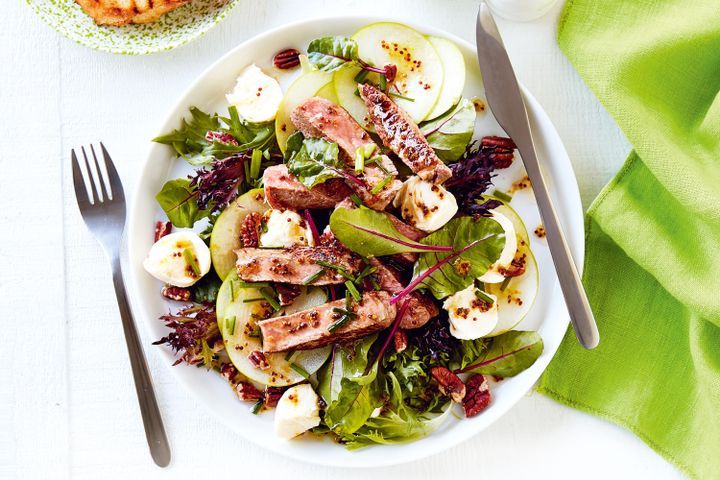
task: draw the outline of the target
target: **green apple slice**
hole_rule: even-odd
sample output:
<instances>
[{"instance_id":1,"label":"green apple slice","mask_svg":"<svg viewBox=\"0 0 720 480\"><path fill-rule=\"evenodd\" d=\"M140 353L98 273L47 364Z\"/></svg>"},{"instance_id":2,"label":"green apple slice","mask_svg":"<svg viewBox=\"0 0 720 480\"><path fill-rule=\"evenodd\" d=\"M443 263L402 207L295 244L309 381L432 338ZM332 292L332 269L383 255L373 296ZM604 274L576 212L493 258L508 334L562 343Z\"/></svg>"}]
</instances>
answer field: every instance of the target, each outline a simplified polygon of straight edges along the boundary
<instances>
[{"instance_id":1,"label":"green apple slice","mask_svg":"<svg viewBox=\"0 0 720 480\"><path fill-rule=\"evenodd\" d=\"M288 88L281 102L276 116L275 125L276 137L280 148L284 153L287 140L291 134L295 132L295 128L290 118L291 112L306 100L316 95L320 89L321 89L332 80L332 74L318 70L314 70L303 74L294 81Z\"/></svg>"},{"instance_id":2,"label":"green apple slice","mask_svg":"<svg viewBox=\"0 0 720 480\"><path fill-rule=\"evenodd\" d=\"M363 128L369 131L373 131L374 129L368 118L367 108L364 102L357 93L358 89L358 82L354 79L361 70L359 67L347 66L336 71L333 76L333 83L336 96L339 105L343 107ZM377 83L377 74L372 73L368 75L367 80L373 83Z\"/></svg>"},{"instance_id":3,"label":"green apple slice","mask_svg":"<svg viewBox=\"0 0 720 480\"><path fill-rule=\"evenodd\" d=\"M394 101L409 114L412 119L418 123L426 118L433 111L443 87L444 74L442 60L430 41L414 29L398 23L380 22L365 27L356 32L352 37L357 43L360 58L378 68L391 64L397 66L397 73L395 81L396 92L409 99L395 97Z\"/></svg>"},{"instance_id":4,"label":"green apple slice","mask_svg":"<svg viewBox=\"0 0 720 480\"><path fill-rule=\"evenodd\" d=\"M439 37L429 36L427 38L437 52L442 62L444 74L444 79L438 100L433 109L427 116L428 119L433 119L445 113L458 103L461 98L465 83L466 68L464 58L461 52L455 44L449 40Z\"/></svg>"},{"instance_id":5,"label":"green apple slice","mask_svg":"<svg viewBox=\"0 0 720 480\"><path fill-rule=\"evenodd\" d=\"M238 371L252 381L268 386L287 386L305 380L304 372L311 374L318 370L326 360L331 350L330 346L317 349L296 352L290 355L284 352L264 355L270 367L266 369L256 368L247 357L254 351L263 349L256 321L270 317L272 309L262 298L260 290L256 288L243 288L234 270L227 277L219 290L216 305L218 324L229 358ZM323 289L312 287L303 292L284 313L292 313L310 308L328 302Z\"/></svg>"},{"instance_id":6,"label":"green apple slice","mask_svg":"<svg viewBox=\"0 0 720 480\"><path fill-rule=\"evenodd\" d=\"M316 92L315 96L319 97L324 98L335 104L339 104L337 96L335 92L334 83L335 82L331 81L326 84L322 87Z\"/></svg>"},{"instance_id":7,"label":"green apple slice","mask_svg":"<svg viewBox=\"0 0 720 480\"><path fill-rule=\"evenodd\" d=\"M241 227L246 214L253 212L263 213L270 208L265 202L264 189L253 189L240 196L229 204L222 212L215 222L210 239L210 251L213 266L220 279L225 279L230 272L234 270L237 259L235 252L241 246Z\"/></svg>"}]
</instances>

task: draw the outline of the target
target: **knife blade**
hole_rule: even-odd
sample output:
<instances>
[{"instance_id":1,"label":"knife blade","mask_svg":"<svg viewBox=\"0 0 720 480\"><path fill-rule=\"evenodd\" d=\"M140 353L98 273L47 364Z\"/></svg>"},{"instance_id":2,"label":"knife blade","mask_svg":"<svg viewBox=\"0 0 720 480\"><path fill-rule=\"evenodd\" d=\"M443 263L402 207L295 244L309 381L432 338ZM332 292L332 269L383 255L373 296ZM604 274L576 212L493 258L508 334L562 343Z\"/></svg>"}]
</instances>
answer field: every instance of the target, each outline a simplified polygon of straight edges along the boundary
<instances>
[{"instance_id":1,"label":"knife blade","mask_svg":"<svg viewBox=\"0 0 720 480\"><path fill-rule=\"evenodd\" d=\"M576 337L582 346L589 349L595 348L599 342L599 334L595 320L575 264L565 237L563 233L544 178L541 170L533 140L525 104L516 77L500 34L488 6L483 2L480 6L477 18L476 33L478 59L485 88L487 101L493 114L500 125L514 141L518 148L533 189L542 220L545 227L548 244Z\"/></svg>"}]
</instances>

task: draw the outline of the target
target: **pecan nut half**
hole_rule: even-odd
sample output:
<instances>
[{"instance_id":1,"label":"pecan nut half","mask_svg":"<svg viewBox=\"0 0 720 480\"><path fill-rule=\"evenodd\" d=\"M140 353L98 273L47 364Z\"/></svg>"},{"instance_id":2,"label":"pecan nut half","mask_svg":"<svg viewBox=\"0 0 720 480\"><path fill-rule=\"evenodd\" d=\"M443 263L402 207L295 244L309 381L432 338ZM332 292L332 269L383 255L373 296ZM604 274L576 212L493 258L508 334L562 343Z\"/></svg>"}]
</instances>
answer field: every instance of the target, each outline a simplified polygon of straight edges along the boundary
<instances>
[{"instance_id":1,"label":"pecan nut half","mask_svg":"<svg viewBox=\"0 0 720 480\"><path fill-rule=\"evenodd\" d=\"M272 408L276 407L279 400L284 392L286 388L284 387L266 387L264 394L264 406L268 408Z\"/></svg>"},{"instance_id":2,"label":"pecan nut half","mask_svg":"<svg viewBox=\"0 0 720 480\"><path fill-rule=\"evenodd\" d=\"M262 216L259 212L251 212L244 217L241 229L241 239L243 247L248 248L257 248L259 245L259 239Z\"/></svg>"},{"instance_id":3,"label":"pecan nut half","mask_svg":"<svg viewBox=\"0 0 720 480\"><path fill-rule=\"evenodd\" d=\"M165 285L161 292L162 296L169 299L177 301L189 301L191 297L191 292L189 289L185 288L168 285Z\"/></svg>"},{"instance_id":4,"label":"pecan nut half","mask_svg":"<svg viewBox=\"0 0 720 480\"><path fill-rule=\"evenodd\" d=\"M274 56L273 61L275 67L279 69L289 69L297 67L300 63L300 58L299 60L300 53L298 50L290 48L279 52Z\"/></svg>"},{"instance_id":5,"label":"pecan nut half","mask_svg":"<svg viewBox=\"0 0 720 480\"><path fill-rule=\"evenodd\" d=\"M397 353L400 353L408 348L408 337L406 332L402 329L398 329L395 333L393 337L394 346Z\"/></svg>"},{"instance_id":6,"label":"pecan nut half","mask_svg":"<svg viewBox=\"0 0 720 480\"><path fill-rule=\"evenodd\" d=\"M270 366L264 354L260 350L255 350L248 356L248 360L252 363L254 367L263 370L270 368Z\"/></svg>"},{"instance_id":7,"label":"pecan nut half","mask_svg":"<svg viewBox=\"0 0 720 480\"><path fill-rule=\"evenodd\" d=\"M466 395L466 386L457 375L445 367L438 366L431 368L431 374L438 383L439 390L443 394L450 397L454 402L461 403Z\"/></svg>"},{"instance_id":8,"label":"pecan nut half","mask_svg":"<svg viewBox=\"0 0 720 480\"><path fill-rule=\"evenodd\" d=\"M468 379L466 383L467 392L463 403L463 407L465 411L466 417L472 417L477 415L487 408L491 401L491 395L488 383L485 377L480 374L475 374Z\"/></svg>"},{"instance_id":9,"label":"pecan nut half","mask_svg":"<svg viewBox=\"0 0 720 480\"><path fill-rule=\"evenodd\" d=\"M515 144L512 139L507 137L491 136L486 136L481 139L481 145L485 147L499 147L499 148L511 151L517 148Z\"/></svg>"},{"instance_id":10,"label":"pecan nut half","mask_svg":"<svg viewBox=\"0 0 720 480\"><path fill-rule=\"evenodd\" d=\"M171 233L172 227L171 222L167 222L157 221L155 226L154 237L154 241L156 242L165 236Z\"/></svg>"}]
</instances>

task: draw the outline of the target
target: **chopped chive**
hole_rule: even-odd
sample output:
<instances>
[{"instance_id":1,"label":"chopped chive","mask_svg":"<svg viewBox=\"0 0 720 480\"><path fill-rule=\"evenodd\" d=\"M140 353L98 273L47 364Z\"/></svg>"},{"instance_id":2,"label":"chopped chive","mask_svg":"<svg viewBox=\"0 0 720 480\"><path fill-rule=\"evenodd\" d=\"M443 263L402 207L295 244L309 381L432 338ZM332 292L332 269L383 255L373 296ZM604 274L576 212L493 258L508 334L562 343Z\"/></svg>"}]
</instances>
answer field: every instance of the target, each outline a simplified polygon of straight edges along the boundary
<instances>
[{"instance_id":1,"label":"chopped chive","mask_svg":"<svg viewBox=\"0 0 720 480\"><path fill-rule=\"evenodd\" d=\"M382 155L378 155L374 157L373 157L369 160L370 162L375 164L384 174L389 175L390 175L390 173L388 169L384 166L380 160L382 157Z\"/></svg>"},{"instance_id":2,"label":"chopped chive","mask_svg":"<svg viewBox=\"0 0 720 480\"><path fill-rule=\"evenodd\" d=\"M196 259L192 248L185 248L183 251L183 256L187 264L189 265L196 277L201 277L201 271Z\"/></svg>"},{"instance_id":3,"label":"chopped chive","mask_svg":"<svg viewBox=\"0 0 720 480\"><path fill-rule=\"evenodd\" d=\"M354 78L355 83L363 83L367 78L370 72L368 70L362 69Z\"/></svg>"},{"instance_id":4,"label":"chopped chive","mask_svg":"<svg viewBox=\"0 0 720 480\"><path fill-rule=\"evenodd\" d=\"M236 282L235 280L231 280L230 283L230 290L231 300L234 301L235 301L236 298L235 293L235 286Z\"/></svg>"},{"instance_id":5,"label":"chopped chive","mask_svg":"<svg viewBox=\"0 0 720 480\"><path fill-rule=\"evenodd\" d=\"M415 99L410 97L404 96L400 94L392 92L389 92L389 95L393 97L401 99L412 102L415 102Z\"/></svg>"},{"instance_id":6,"label":"chopped chive","mask_svg":"<svg viewBox=\"0 0 720 480\"><path fill-rule=\"evenodd\" d=\"M250 163L246 161L244 161L243 164L245 176L246 179L250 179Z\"/></svg>"},{"instance_id":7,"label":"chopped chive","mask_svg":"<svg viewBox=\"0 0 720 480\"><path fill-rule=\"evenodd\" d=\"M480 289L476 289L475 291L475 295L477 298L490 305L494 305L494 301L493 298L488 295Z\"/></svg>"},{"instance_id":8,"label":"chopped chive","mask_svg":"<svg viewBox=\"0 0 720 480\"><path fill-rule=\"evenodd\" d=\"M260 293L264 298L272 307L275 311L279 311L281 308L281 306L273 295L267 292L268 291L264 288L260 289Z\"/></svg>"},{"instance_id":9,"label":"chopped chive","mask_svg":"<svg viewBox=\"0 0 720 480\"><path fill-rule=\"evenodd\" d=\"M339 266L331 264L331 263L323 261L317 261L316 263L319 265L336 271L342 276L348 280L353 280L353 277L343 268Z\"/></svg>"},{"instance_id":10,"label":"chopped chive","mask_svg":"<svg viewBox=\"0 0 720 480\"><path fill-rule=\"evenodd\" d=\"M299 365L295 363L290 363L290 365L291 369L302 376L303 378L308 379L310 376L308 372L303 368Z\"/></svg>"},{"instance_id":11,"label":"chopped chive","mask_svg":"<svg viewBox=\"0 0 720 480\"><path fill-rule=\"evenodd\" d=\"M513 277L506 277L503 281L500 287L500 291L504 291L506 289L510 282L512 278Z\"/></svg>"},{"instance_id":12,"label":"chopped chive","mask_svg":"<svg viewBox=\"0 0 720 480\"><path fill-rule=\"evenodd\" d=\"M254 179L258 178L260 171L261 164L262 158L262 151L258 149L253 149L251 159L249 174L250 174L249 178Z\"/></svg>"},{"instance_id":13,"label":"chopped chive","mask_svg":"<svg viewBox=\"0 0 720 480\"><path fill-rule=\"evenodd\" d=\"M387 175L383 180L374 187L373 188L370 193L374 195L380 192L394 177L391 175Z\"/></svg>"},{"instance_id":14,"label":"chopped chive","mask_svg":"<svg viewBox=\"0 0 720 480\"><path fill-rule=\"evenodd\" d=\"M268 282L246 282L238 280L239 281L232 282L237 284L240 288L259 288L270 287L270 283Z\"/></svg>"},{"instance_id":15,"label":"chopped chive","mask_svg":"<svg viewBox=\"0 0 720 480\"><path fill-rule=\"evenodd\" d=\"M345 309L346 311L350 311L351 310L352 302L352 297L346 291L345 300Z\"/></svg>"},{"instance_id":16,"label":"chopped chive","mask_svg":"<svg viewBox=\"0 0 720 480\"><path fill-rule=\"evenodd\" d=\"M364 171L365 167L365 158L362 152L361 147L356 150L355 155L355 160L354 169L356 173L361 173Z\"/></svg>"},{"instance_id":17,"label":"chopped chive","mask_svg":"<svg viewBox=\"0 0 720 480\"><path fill-rule=\"evenodd\" d=\"M378 88L383 91L385 91L387 88L387 79L385 75L381 75L379 81Z\"/></svg>"},{"instance_id":18,"label":"chopped chive","mask_svg":"<svg viewBox=\"0 0 720 480\"><path fill-rule=\"evenodd\" d=\"M271 156L270 155L270 151L271 150L267 149L262 152L263 159L264 157L266 160L270 160Z\"/></svg>"},{"instance_id":19,"label":"chopped chive","mask_svg":"<svg viewBox=\"0 0 720 480\"><path fill-rule=\"evenodd\" d=\"M512 196L500 190L495 190L492 195L498 198L503 201L508 203L512 200Z\"/></svg>"},{"instance_id":20,"label":"chopped chive","mask_svg":"<svg viewBox=\"0 0 720 480\"><path fill-rule=\"evenodd\" d=\"M263 297L257 297L253 298L243 299L242 303L251 303L259 301L263 301L267 300Z\"/></svg>"},{"instance_id":21,"label":"chopped chive","mask_svg":"<svg viewBox=\"0 0 720 480\"><path fill-rule=\"evenodd\" d=\"M376 291L380 291L381 289L381 288L374 276L370 276L372 277L369 277L370 281L373 286L373 289Z\"/></svg>"},{"instance_id":22,"label":"chopped chive","mask_svg":"<svg viewBox=\"0 0 720 480\"><path fill-rule=\"evenodd\" d=\"M360 207L363 205L362 201L357 194L353 193L352 195L351 193L350 199L352 200L356 207Z\"/></svg>"},{"instance_id":23,"label":"chopped chive","mask_svg":"<svg viewBox=\"0 0 720 480\"><path fill-rule=\"evenodd\" d=\"M264 404L264 400L265 399L261 398L254 404L251 410L252 413L254 414L258 414L261 410Z\"/></svg>"},{"instance_id":24,"label":"chopped chive","mask_svg":"<svg viewBox=\"0 0 720 480\"><path fill-rule=\"evenodd\" d=\"M230 335L234 335L235 331L236 321L236 317L234 316L231 318L227 318L225 319L226 325L226 330L229 331Z\"/></svg>"},{"instance_id":25,"label":"chopped chive","mask_svg":"<svg viewBox=\"0 0 720 480\"><path fill-rule=\"evenodd\" d=\"M338 329L344 325L349 321L350 317L346 315L343 315L342 317L335 322L328 326L328 332L333 332Z\"/></svg>"},{"instance_id":26,"label":"chopped chive","mask_svg":"<svg viewBox=\"0 0 720 480\"><path fill-rule=\"evenodd\" d=\"M350 311L350 310L337 307L333 307L332 311L339 314L348 316L352 318L357 317L357 313Z\"/></svg>"},{"instance_id":27,"label":"chopped chive","mask_svg":"<svg viewBox=\"0 0 720 480\"><path fill-rule=\"evenodd\" d=\"M293 356L295 353L295 351L288 351L284 358L286 362L287 361L290 361Z\"/></svg>"},{"instance_id":28,"label":"chopped chive","mask_svg":"<svg viewBox=\"0 0 720 480\"><path fill-rule=\"evenodd\" d=\"M325 269L320 269L320 270L304 279L303 281L303 285L308 285L313 283L317 280L325 273Z\"/></svg>"},{"instance_id":29,"label":"chopped chive","mask_svg":"<svg viewBox=\"0 0 720 480\"><path fill-rule=\"evenodd\" d=\"M352 281L349 280L345 282L345 285L348 291L356 301L360 301L361 297L361 296L358 290Z\"/></svg>"},{"instance_id":30,"label":"chopped chive","mask_svg":"<svg viewBox=\"0 0 720 480\"><path fill-rule=\"evenodd\" d=\"M366 266L360 274L356 277L355 282L357 283L361 281L366 277L370 275L371 275L377 271L377 267L374 267Z\"/></svg>"},{"instance_id":31,"label":"chopped chive","mask_svg":"<svg viewBox=\"0 0 720 480\"><path fill-rule=\"evenodd\" d=\"M356 88L354 92L354 95L358 97L360 97L360 94L358 89Z\"/></svg>"}]
</instances>

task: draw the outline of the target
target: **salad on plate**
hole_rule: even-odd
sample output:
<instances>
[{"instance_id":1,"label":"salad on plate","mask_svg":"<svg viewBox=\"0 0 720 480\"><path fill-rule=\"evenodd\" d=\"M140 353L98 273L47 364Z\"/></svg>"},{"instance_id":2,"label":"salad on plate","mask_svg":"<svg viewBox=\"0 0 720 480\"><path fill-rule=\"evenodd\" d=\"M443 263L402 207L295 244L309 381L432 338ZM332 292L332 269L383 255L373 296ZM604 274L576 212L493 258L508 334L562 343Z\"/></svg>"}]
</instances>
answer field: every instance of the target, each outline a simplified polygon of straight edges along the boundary
<instances>
[{"instance_id":1,"label":"salad on plate","mask_svg":"<svg viewBox=\"0 0 720 480\"><path fill-rule=\"evenodd\" d=\"M491 405L494 384L528 369L544 350L537 332L515 330L531 308L538 290L538 271L526 227L511 205L510 193L493 188L493 180L516 161L513 140L476 131L476 119L484 109L481 98L464 98L465 62L458 48L446 39L425 35L403 24L382 22L368 25L348 37L325 37L311 41L304 54L293 48L277 53L270 68L246 64L227 95L227 113L207 113L194 107L176 130L156 138L192 168L192 174L167 181L155 197L167 218L156 222L154 243L142 265L161 282L160 293L168 299L167 335L156 342L174 349L178 364L185 363L219 373L254 414L272 416L276 435L289 439L311 435L330 436L349 449L413 441L429 434L451 417L475 417ZM296 78L284 90L277 78L292 74Z\"/></svg>"}]
</instances>

